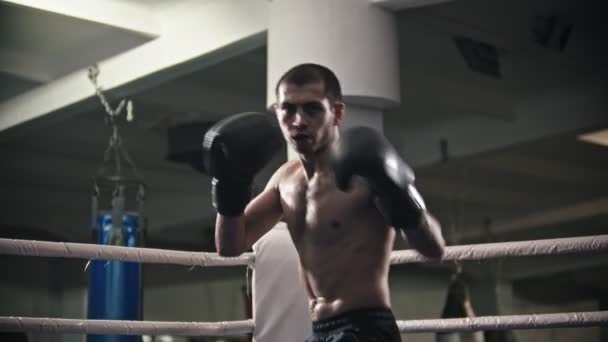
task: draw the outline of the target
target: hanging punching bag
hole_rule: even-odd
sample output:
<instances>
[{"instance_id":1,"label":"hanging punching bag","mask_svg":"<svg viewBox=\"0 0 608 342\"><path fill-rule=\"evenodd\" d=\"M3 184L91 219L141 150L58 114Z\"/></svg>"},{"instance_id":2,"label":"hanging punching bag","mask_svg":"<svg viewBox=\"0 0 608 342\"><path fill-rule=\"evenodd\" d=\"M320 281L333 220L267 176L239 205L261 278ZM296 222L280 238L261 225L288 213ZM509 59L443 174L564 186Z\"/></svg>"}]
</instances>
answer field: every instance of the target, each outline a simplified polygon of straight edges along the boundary
<instances>
[{"instance_id":1,"label":"hanging punching bag","mask_svg":"<svg viewBox=\"0 0 608 342\"><path fill-rule=\"evenodd\" d=\"M448 288L445 305L442 312L441 318L457 318L474 317L473 310L470 301L467 287L461 273L457 273L452 279ZM436 333L436 342L484 342L483 332L451 332L443 333Z\"/></svg>"},{"instance_id":2,"label":"hanging punching bag","mask_svg":"<svg viewBox=\"0 0 608 342\"><path fill-rule=\"evenodd\" d=\"M142 290L141 267L140 263L119 261L99 260L93 260L90 266L88 305L88 319L118 320L142 320ZM140 232L139 216L135 213L128 213L124 211L124 198L116 197L112 199L113 208L112 212L100 212L97 216L97 244L132 247L138 247ZM87 335L87 342L141 342L141 336L113 335Z\"/></svg>"}]
</instances>

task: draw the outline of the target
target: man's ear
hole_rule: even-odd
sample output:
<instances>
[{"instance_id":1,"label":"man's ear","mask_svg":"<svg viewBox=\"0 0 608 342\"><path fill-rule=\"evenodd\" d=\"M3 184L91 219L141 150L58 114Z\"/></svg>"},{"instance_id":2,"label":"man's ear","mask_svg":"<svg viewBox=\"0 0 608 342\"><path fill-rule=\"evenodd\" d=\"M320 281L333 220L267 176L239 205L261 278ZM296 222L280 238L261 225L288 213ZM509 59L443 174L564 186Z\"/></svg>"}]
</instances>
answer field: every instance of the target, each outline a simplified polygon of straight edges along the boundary
<instances>
[{"instance_id":1,"label":"man's ear","mask_svg":"<svg viewBox=\"0 0 608 342\"><path fill-rule=\"evenodd\" d=\"M345 105L344 103L340 101L336 101L334 104L334 124L340 124L343 119L345 109Z\"/></svg>"},{"instance_id":2,"label":"man's ear","mask_svg":"<svg viewBox=\"0 0 608 342\"><path fill-rule=\"evenodd\" d=\"M270 113L276 114L277 113L278 105L275 101L274 103L270 104L268 107L267 111Z\"/></svg>"}]
</instances>

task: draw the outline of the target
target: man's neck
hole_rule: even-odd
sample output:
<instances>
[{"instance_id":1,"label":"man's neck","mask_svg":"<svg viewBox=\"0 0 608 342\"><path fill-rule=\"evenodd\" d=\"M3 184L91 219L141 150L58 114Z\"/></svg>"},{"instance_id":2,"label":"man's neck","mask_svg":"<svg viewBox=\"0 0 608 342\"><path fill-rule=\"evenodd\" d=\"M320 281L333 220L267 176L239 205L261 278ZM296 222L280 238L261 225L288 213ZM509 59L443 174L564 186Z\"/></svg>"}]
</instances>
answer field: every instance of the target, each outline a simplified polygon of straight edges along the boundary
<instances>
[{"instance_id":1,"label":"man's neck","mask_svg":"<svg viewBox=\"0 0 608 342\"><path fill-rule=\"evenodd\" d=\"M330 150L331 146L329 145L318 150L313 153L305 155L303 154L300 155L300 161L305 171L305 175L309 181L313 176L327 174L331 172L330 154Z\"/></svg>"},{"instance_id":2,"label":"man's neck","mask_svg":"<svg viewBox=\"0 0 608 342\"><path fill-rule=\"evenodd\" d=\"M308 181L314 176L320 174L328 174L333 172L331 168L331 157L330 155L332 147L337 143L340 137L340 132L337 126L336 130L330 142L317 150L309 154L300 154L299 157L301 164L304 169Z\"/></svg>"}]
</instances>

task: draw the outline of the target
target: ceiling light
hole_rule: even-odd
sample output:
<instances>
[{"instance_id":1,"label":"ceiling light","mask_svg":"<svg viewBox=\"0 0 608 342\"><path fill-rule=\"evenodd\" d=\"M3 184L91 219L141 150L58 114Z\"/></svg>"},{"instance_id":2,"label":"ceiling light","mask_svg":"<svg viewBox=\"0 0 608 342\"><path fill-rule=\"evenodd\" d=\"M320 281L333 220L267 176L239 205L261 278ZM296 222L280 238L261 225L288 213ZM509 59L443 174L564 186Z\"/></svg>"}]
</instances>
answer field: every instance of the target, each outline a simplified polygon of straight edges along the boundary
<instances>
[{"instance_id":1,"label":"ceiling light","mask_svg":"<svg viewBox=\"0 0 608 342\"><path fill-rule=\"evenodd\" d=\"M589 143L600 145L608 147L608 129L604 129L593 132L584 134L578 136L578 139Z\"/></svg>"}]
</instances>

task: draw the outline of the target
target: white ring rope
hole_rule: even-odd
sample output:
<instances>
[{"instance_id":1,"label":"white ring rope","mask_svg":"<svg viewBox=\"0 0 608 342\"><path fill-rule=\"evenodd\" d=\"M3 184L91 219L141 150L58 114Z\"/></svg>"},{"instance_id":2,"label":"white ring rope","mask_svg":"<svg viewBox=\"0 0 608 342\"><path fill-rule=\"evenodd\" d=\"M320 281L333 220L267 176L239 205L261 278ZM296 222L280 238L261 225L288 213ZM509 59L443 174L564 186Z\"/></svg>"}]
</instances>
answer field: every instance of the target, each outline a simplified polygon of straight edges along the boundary
<instances>
[{"instance_id":1,"label":"white ring rope","mask_svg":"<svg viewBox=\"0 0 608 342\"><path fill-rule=\"evenodd\" d=\"M61 257L104 260L115 260L146 263L168 264L198 266L227 266L254 265L254 253L246 253L238 257L230 258L221 257L216 253L196 252L178 251L158 249L100 245L94 244L39 241L10 239L0 239L0 254L7 254L28 256Z\"/></svg>"},{"instance_id":2,"label":"white ring rope","mask_svg":"<svg viewBox=\"0 0 608 342\"><path fill-rule=\"evenodd\" d=\"M534 329L557 328L580 327L604 326L608 325L608 311L599 311L595 312L579 312L547 314L525 315L497 316L483 316L471 318L431 319L418 320L396 321L400 332L405 333L444 332L458 332L471 331L494 330Z\"/></svg>"},{"instance_id":3,"label":"white ring rope","mask_svg":"<svg viewBox=\"0 0 608 342\"><path fill-rule=\"evenodd\" d=\"M197 336L217 336L238 335L252 333L254 328L254 320L248 320L224 322L176 322L154 321L131 321L109 320L90 320L47 318L21 317L0 317L0 331L15 331L53 333L111 334L116 335L164 335Z\"/></svg>"},{"instance_id":4,"label":"white ring rope","mask_svg":"<svg viewBox=\"0 0 608 342\"><path fill-rule=\"evenodd\" d=\"M77 243L67 243L6 239L0 239L0 254L5 254L111 260L197 266L223 266L254 265L254 256L251 252L235 258L225 258L213 253L174 251L157 249L124 247ZM169 334L189 336L217 336L252 333L254 326L253 320L226 322L204 323L96 320L88 320L18 317L0 317L0 331L22 331L133 335L154 334ZM491 316L469 318L397 321L400 331L405 333L519 329L528 329L595 326L608 324L608 311L529 315ZM442 260L479 260L504 257L550 255L608 251L608 235L595 236L454 246L447 247ZM390 262L394 264L401 263L425 262L430 260L413 250L393 251Z\"/></svg>"},{"instance_id":5,"label":"white ring rope","mask_svg":"<svg viewBox=\"0 0 608 342\"><path fill-rule=\"evenodd\" d=\"M159 335L202 336L222 336L252 333L254 329L254 322L250 320L225 322L170 322L99 320L60 319L50 318L13 317L0 317L0 331L15 331L59 333L108 334L131 335ZM495 316L486 316L471 318L432 319L397 321L400 333L446 332L453 332L497 330L535 329L604 326L608 324L608 311L598 311L596 312L579 312L527 315Z\"/></svg>"},{"instance_id":6,"label":"white ring rope","mask_svg":"<svg viewBox=\"0 0 608 342\"><path fill-rule=\"evenodd\" d=\"M608 235L593 236L537 240L464 245L447 247L441 261L462 260L468 260L468 261L507 257L553 255L558 255L580 253L595 253L608 251ZM403 250L391 252L391 264L418 263L432 261L433 259L426 258L415 250Z\"/></svg>"},{"instance_id":7,"label":"white ring rope","mask_svg":"<svg viewBox=\"0 0 608 342\"><path fill-rule=\"evenodd\" d=\"M65 257L89 259L114 260L148 263L171 264L195 266L233 266L246 265L253 266L255 257L253 253L246 253L238 257L230 258L221 257L216 253L176 251L146 248L139 248L78 243L54 242L8 239L0 239L0 254L54 257ZM527 256L556 255L579 253L595 253L608 251L608 235L582 237L508 242L453 246L447 247L441 261L458 260L480 260L504 257ZM434 261L413 250L392 251L391 258L391 264L416 263Z\"/></svg>"}]
</instances>

